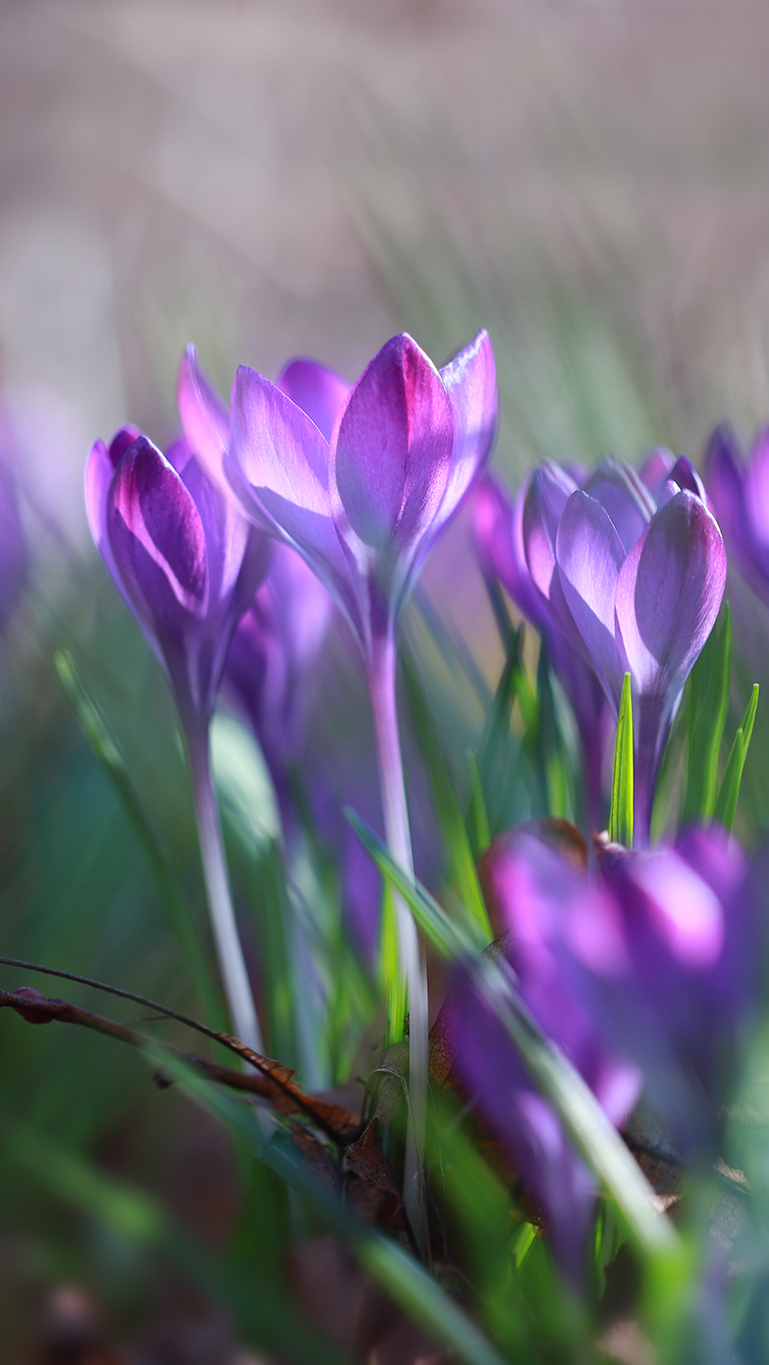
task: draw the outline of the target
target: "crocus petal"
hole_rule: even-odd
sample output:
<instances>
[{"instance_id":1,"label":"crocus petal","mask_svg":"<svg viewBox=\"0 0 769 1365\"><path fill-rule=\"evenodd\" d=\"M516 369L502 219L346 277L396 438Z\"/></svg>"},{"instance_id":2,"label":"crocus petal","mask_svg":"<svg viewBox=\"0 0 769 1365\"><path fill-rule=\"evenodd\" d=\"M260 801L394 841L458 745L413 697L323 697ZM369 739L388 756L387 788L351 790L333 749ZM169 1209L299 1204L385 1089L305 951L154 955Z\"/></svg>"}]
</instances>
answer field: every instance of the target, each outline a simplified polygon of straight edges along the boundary
<instances>
[{"instance_id":1,"label":"crocus petal","mask_svg":"<svg viewBox=\"0 0 769 1365\"><path fill-rule=\"evenodd\" d=\"M605 509L593 498L578 490L569 499L559 522L556 546L559 580L567 605L581 638L587 656L602 679L608 696L618 706L622 683L623 670L615 638L614 623L615 600L620 569L625 559L623 547L616 530Z\"/></svg>"},{"instance_id":2,"label":"crocus petal","mask_svg":"<svg viewBox=\"0 0 769 1365\"><path fill-rule=\"evenodd\" d=\"M683 491L687 490L697 495L707 507L708 501L705 486L700 476L689 459L685 456L680 456L671 469L668 478Z\"/></svg>"},{"instance_id":3,"label":"crocus petal","mask_svg":"<svg viewBox=\"0 0 769 1365\"><path fill-rule=\"evenodd\" d=\"M498 579L523 615L541 631L552 624L547 602L534 584L526 561L523 537L523 508L528 481L512 502L505 489L492 475L485 475L474 494L474 535L480 564L484 574Z\"/></svg>"},{"instance_id":4,"label":"crocus petal","mask_svg":"<svg viewBox=\"0 0 769 1365\"><path fill-rule=\"evenodd\" d=\"M719 527L698 496L683 490L659 511L620 569L616 598L617 620L633 681L639 691L680 690L709 635L719 611L726 579L726 555Z\"/></svg>"},{"instance_id":5,"label":"crocus petal","mask_svg":"<svg viewBox=\"0 0 769 1365\"><path fill-rule=\"evenodd\" d=\"M290 361L276 381L277 387L310 417L329 443L338 416L345 403L350 392L350 385L334 371L311 359L299 358Z\"/></svg>"},{"instance_id":6,"label":"crocus petal","mask_svg":"<svg viewBox=\"0 0 769 1365\"><path fill-rule=\"evenodd\" d=\"M230 496L231 492L223 475L222 460L229 442L229 416L224 402L199 363L194 345L188 345L181 362L177 384L177 399L182 428L190 449L200 460L209 478Z\"/></svg>"},{"instance_id":7,"label":"crocus petal","mask_svg":"<svg viewBox=\"0 0 769 1365\"><path fill-rule=\"evenodd\" d=\"M654 497L670 475L670 472L675 464L675 456L668 448L658 447L649 451L642 462L638 472L640 479Z\"/></svg>"},{"instance_id":8,"label":"crocus petal","mask_svg":"<svg viewBox=\"0 0 769 1365\"><path fill-rule=\"evenodd\" d=\"M704 460L707 482L716 516L729 543L742 555L745 551L743 523L743 472L739 446L734 434L727 425L719 425L712 433L707 443Z\"/></svg>"},{"instance_id":9,"label":"crocus petal","mask_svg":"<svg viewBox=\"0 0 769 1365\"><path fill-rule=\"evenodd\" d=\"M276 386L253 370L240 366L234 382L231 409L231 446L224 460L225 474L251 520L293 545L315 571L351 619L357 619L357 608L349 584L347 560L332 520L329 497L329 446L314 422Z\"/></svg>"},{"instance_id":10,"label":"crocus petal","mask_svg":"<svg viewBox=\"0 0 769 1365\"><path fill-rule=\"evenodd\" d=\"M569 474L552 463L548 463L534 470L525 497L523 511L522 529L526 559L532 579L547 601L550 597L551 584L556 570L555 546L559 522L570 495L576 490L576 484Z\"/></svg>"},{"instance_id":11,"label":"crocus petal","mask_svg":"<svg viewBox=\"0 0 769 1365\"><path fill-rule=\"evenodd\" d=\"M358 542L381 556L397 556L403 563L412 559L421 539L434 520L446 492L451 466L454 426L453 408L436 367L409 336L404 334L391 339L373 359L353 389L341 419L333 447L332 497L339 534L358 559Z\"/></svg>"},{"instance_id":12,"label":"crocus petal","mask_svg":"<svg viewBox=\"0 0 769 1365\"><path fill-rule=\"evenodd\" d=\"M584 492L600 503L608 514L626 553L631 549L649 522L656 508L647 488L631 468L610 456L600 461L584 486Z\"/></svg>"},{"instance_id":13,"label":"crocus petal","mask_svg":"<svg viewBox=\"0 0 769 1365\"><path fill-rule=\"evenodd\" d=\"M454 435L449 479L441 505L433 526L433 535L442 529L458 509L467 493L488 462L496 433L498 403L494 355L488 334L482 330L471 343L439 372L451 402L454 416Z\"/></svg>"},{"instance_id":14,"label":"crocus petal","mask_svg":"<svg viewBox=\"0 0 769 1365\"><path fill-rule=\"evenodd\" d=\"M755 559L763 575L769 576L769 428L759 432L752 446L744 478L743 502Z\"/></svg>"},{"instance_id":15,"label":"crocus petal","mask_svg":"<svg viewBox=\"0 0 769 1365\"><path fill-rule=\"evenodd\" d=\"M110 485L115 472L124 454L140 435L139 429L127 424L119 429L108 447L100 439L95 442L87 460L85 474L85 500L88 521L94 541L102 556L114 583L129 606L130 601L112 552L107 531L107 502Z\"/></svg>"}]
</instances>

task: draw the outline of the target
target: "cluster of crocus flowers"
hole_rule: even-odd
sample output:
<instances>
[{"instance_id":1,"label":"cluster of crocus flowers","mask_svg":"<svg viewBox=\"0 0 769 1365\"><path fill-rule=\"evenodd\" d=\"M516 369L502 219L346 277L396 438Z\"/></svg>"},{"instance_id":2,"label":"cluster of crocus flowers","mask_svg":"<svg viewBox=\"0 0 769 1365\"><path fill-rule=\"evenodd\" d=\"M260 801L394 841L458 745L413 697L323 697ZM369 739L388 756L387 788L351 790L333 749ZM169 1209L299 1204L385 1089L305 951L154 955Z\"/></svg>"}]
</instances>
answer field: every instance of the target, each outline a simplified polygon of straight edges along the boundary
<instances>
[{"instance_id":1,"label":"cluster of crocus flowers","mask_svg":"<svg viewBox=\"0 0 769 1365\"><path fill-rule=\"evenodd\" d=\"M600 854L597 876L549 846L524 826L496 838L483 861L488 900L503 931L499 944L514 971L519 994L539 1025L577 1069L614 1125L622 1126L643 1089L663 1130L687 1160L713 1161L722 1155L723 1113L738 1080L737 1060L742 1030L756 1008L758 977L756 959L761 939L758 888L765 868L750 869L740 848L717 827L690 830L674 846L639 853L610 846ZM450 997L447 1027L460 1081L522 1180L549 1227L554 1253L566 1277L577 1287L584 1277L587 1242L597 1194L595 1183L570 1143L555 1112L537 1090L505 1028L471 977L461 969Z\"/></svg>"},{"instance_id":2,"label":"cluster of crocus flowers","mask_svg":"<svg viewBox=\"0 0 769 1365\"><path fill-rule=\"evenodd\" d=\"M708 506L701 480L685 456L676 461L668 452L655 451L639 474L611 456L601 461L586 480L550 463L535 469L517 506L507 511L498 491L486 491L491 510L481 523L488 559L518 605L544 632L564 682L574 698L575 710L586 745L600 732L601 716L584 674L585 666L596 678L613 713L618 715L625 673L631 676L635 743L635 825L640 845L648 843L655 786L665 744L688 676L716 620L725 588L726 554L720 529Z\"/></svg>"},{"instance_id":3,"label":"cluster of crocus flowers","mask_svg":"<svg viewBox=\"0 0 769 1365\"><path fill-rule=\"evenodd\" d=\"M191 347L181 365L178 396L184 439L164 455L136 430L123 428L108 447L98 441L91 454L87 474L87 499L92 532L116 584L138 619L168 674L187 736L212 905L227 899L227 952L219 935L224 979L238 977L237 990L230 986L231 1005L245 1042L259 1039L254 1014L249 1023L241 955L229 953L237 940L213 798L208 761L208 726L234 629L250 606L255 623L265 603L253 599L268 564L265 531L299 553L341 608L361 646L369 682L374 716L386 834L394 856L410 875L414 875L395 701L396 630L399 611L429 550L457 510L488 460L496 425L496 387L493 355L487 335L483 333L440 372L410 337L401 334L386 344L351 389L337 374L310 360L293 361L275 383L242 366L236 374L230 414L201 370ZM410 993L410 1080L414 1135L406 1201L420 1205L419 1155L426 1109L427 1010L426 983L414 926L403 904L399 906L399 939Z\"/></svg>"}]
</instances>

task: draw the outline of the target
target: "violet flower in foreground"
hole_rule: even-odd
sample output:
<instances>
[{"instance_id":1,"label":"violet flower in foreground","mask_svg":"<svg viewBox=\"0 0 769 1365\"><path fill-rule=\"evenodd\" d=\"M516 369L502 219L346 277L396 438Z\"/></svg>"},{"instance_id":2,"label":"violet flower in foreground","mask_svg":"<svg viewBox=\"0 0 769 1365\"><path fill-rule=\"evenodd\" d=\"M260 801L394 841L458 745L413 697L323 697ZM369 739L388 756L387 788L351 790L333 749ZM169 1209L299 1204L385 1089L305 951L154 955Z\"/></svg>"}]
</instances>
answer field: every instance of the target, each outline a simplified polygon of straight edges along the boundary
<instances>
[{"instance_id":1,"label":"violet flower in foreground","mask_svg":"<svg viewBox=\"0 0 769 1365\"><path fill-rule=\"evenodd\" d=\"M709 439L705 454L705 468L712 501L728 546L744 576L764 602L769 604L769 428L759 431L744 462L736 436L727 425L716 427Z\"/></svg>"},{"instance_id":2,"label":"violet flower in foreground","mask_svg":"<svg viewBox=\"0 0 769 1365\"><path fill-rule=\"evenodd\" d=\"M736 1084L738 1039L756 1006L762 954L765 859L750 869L740 847L718 825L687 830L672 848L604 856L602 892L588 914L577 902L570 912L562 942L562 964L604 1037L642 1068L650 1100L684 1154L712 1158L718 1157L722 1112Z\"/></svg>"},{"instance_id":3,"label":"violet flower in foreground","mask_svg":"<svg viewBox=\"0 0 769 1365\"><path fill-rule=\"evenodd\" d=\"M216 450L212 440L193 445L185 435L165 455L134 427L123 427L109 445L96 441L86 468L86 503L92 534L118 590L137 619L167 675L180 714L188 750L204 868L219 958L235 1026L244 1043L260 1048L259 1029L232 908L218 812L210 772L209 727L232 634L267 569L271 550L268 540L247 522L220 476L216 479ZM183 362L179 386L183 390L207 380L193 369L189 354Z\"/></svg>"},{"instance_id":4,"label":"violet flower in foreground","mask_svg":"<svg viewBox=\"0 0 769 1365\"><path fill-rule=\"evenodd\" d=\"M387 342L346 396L339 377L309 361L294 362L276 385L245 366L238 370L231 399L231 443L223 467L250 518L297 549L340 605L360 645L367 672L375 724L386 835L393 856L410 876L414 871L396 711L395 680L397 614L429 550L458 509L489 457L496 424L496 388L493 352L484 332L440 372L409 336L400 335ZM423 1222L420 1174L427 1094L427 1024L426 979L414 923L404 902L397 903L401 963L409 983L410 1027L410 1090L414 1141L407 1152L406 1201L420 1238Z\"/></svg>"},{"instance_id":5,"label":"violet flower in foreground","mask_svg":"<svg viewBox=\"0 0 769 1365\"><path fill-rule=\"evenodd\" d=\"M538 468L531 477L522 512L523 548L538 607L593 670L615 715L619 710L624 673L630 671L633 696L635 751L635 824L641 846L648 843L655 786L663 751L687 678L717 618L725 586L726 556L721 532L706 503L703 486L688 460L657 452L644 473L656 486L655 496L629 466L612 458L601 461L581 488L567 471L550 464Z\"/></svg>"},{"instance_id":6,"label":"violet flower in foreground","mask_svg":"<svg viewBox=\"0 0 769 1365\"><path fill-rule=\"evenodd\" d=\"M569 863L526 831L514 830L494 841L484 860L485 880L499 918L506 926L504 952L515 972L520 995L543 1030L562 1050L587 1082L612 1123L619 1127L640 1094L641 1072L612 1045L606 1045L572 986L558 956L557 946L572 906L585 902L588 918L592 912L590 897L602 895ZM469 977L461 971L450 997L450 1039L465 1092L470 1095L525 1182L529 1197L541 1206L550 1232L554 1254L566 1278L579 1290L583 1282L588 1241L597 1192L594 1179L573 1148L554 1110L537 1090L508 1032Z\"/></svg>"}]
</instances>

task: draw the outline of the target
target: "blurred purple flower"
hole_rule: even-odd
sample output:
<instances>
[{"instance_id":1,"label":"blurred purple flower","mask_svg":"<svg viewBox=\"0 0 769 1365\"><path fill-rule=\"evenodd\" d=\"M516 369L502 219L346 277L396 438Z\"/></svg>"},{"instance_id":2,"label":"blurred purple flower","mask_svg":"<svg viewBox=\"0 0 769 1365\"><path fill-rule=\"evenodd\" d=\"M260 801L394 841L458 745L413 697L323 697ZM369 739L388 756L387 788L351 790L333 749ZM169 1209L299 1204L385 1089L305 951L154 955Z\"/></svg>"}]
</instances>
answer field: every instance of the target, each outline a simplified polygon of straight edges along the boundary
<instances>
[{"instance_id":1,"label":"blurred purple flower","mask_svg":"<svg viewBox=\"0 0 769 1365\"><path fill-rule=\"evenodd\" d=\"M129 425L118 430L109 447L97 440L91 452L86 471L86 503L92 534L116 586L138 620L150 644L165 669L185 726L207 726L214 706L232 634L267 569L271 550L267 539L247 521L216 469L213 441L180 439L163 455L144 435ZM187 381L188 363L185 358L180 379L181 390ZM189 424L193 438L201 435Z\"/></svg>"},{"instance_id":2,"label":"blurred purple flower","mask_svg":"<svg viewBox=\"0 0 769 1365\"><path fill-rule=\"evenodd\" d=\"M0 629L4 629L11 617L22 593L29 567L29 554L19 511L19 501L16 492L16 481L11 465L14 454L14 443L10 427L6 426L0 413Z\"/></svg>"},{"instance_id":3,"label":"blurred purple flower","mask_svg":"<svg viewBox=\"0 0 769 1365\"><path fill-rule=\"evenodd\" d=\"M727 425L720 425L710 435L705 454L705 468L714 508L728 545L742 573L763 601L769 605L769 428L758 431L745 462L735 435Z\"/></svg>"},{"instance_id":4,"label":"blurred purple flower","mask_svg":"<svg viewBox=\"0 0 769 1365\"><path fill-rule=\"evenodd\" d=\"M606 1048L589 1014L574 991L559 959L558 945L567 917L579 904L590 917L593 898L603 896L572 865L528 832L520 828L497 838L484 859L486 886L506 931L501 943L516 976L521 997L547 1036L560 1047L591 1088L613 1124L620 1126L640 1093L640 1073L633 1064L621 1059L613 1045ZM544 1209L557 1261L570 1282L579 1288L584 1276L586 1249L596 1193L594 1179L574 1150L551 1106L538 1092L507 1031L467 974L461 973L450 999L450 1037L465 1090L475 1099L486 1122L505 1147L533 1197Z\"/></svg>"},{"instance_id":5,"label":"blurred purple flower","mask_svg":"<svg viewBox=\"0 0 769 1365\"><path fill-rule=\"evenodd\" d=\"M661 484L666 458L657 451L646 476L659 484L655 498L631 467L610 457L599 463L581 488L567 471L549 463L534 471L525 496L520 527L524 554L540 610L593 670L614 713L618 715L624 672L630 671L633 691L635 747L636 827L641 845L648 841L655 785L664 748L686 679L716 620L725 587L726 555L719 527L707 506L701 481L685 456L675 461Z\"/></svg>"},{"instance_id":6,"label":"blurred purple flower","mask_svg":"<svg viewBox=\"0 0 769 1365\"><path fill-rule=\"evenodd\" d=\"M610 712L600 682L583 657L561 630L548 601L536 586L527 564L523 539L523 512L530 476L524 482L517 496L513 500L494 475L486 475L478 486L473 505L475 537L480 567L487 580L499 580L521 613L540 633L546 645L551 662L570 699L581 740L587 816L591 828L600 828L603 822L602 773L604 748Z\"/></svg>"},{"instance_id":7,"label":"blurred purple flower","mask_svg":"<svg viewBox=\"0 0 769 1365\"><path fill-rule=\"evenodd\" d=\"M258 741L271 775L281 811L285 837L289 837L294 821L288 767L299 751L319 656L328 628L333 603L322 584L297 553L285 544L277 544L269 572L235 631L225 665L224 686L244 713Z\"/></svg>"},{"instance_id":8,"label":"blurred purple flower","mask_svg":"<svg viewBox=\"0 0 769 1365\"><path fill-rule=\"evenodd\" d=\"M718 1154L719 1114L735 1083L735 1049L740 1031L752 1013L756 999L762 949L762 901L760 888L767 869L758 862L750 872L741 848L717 826L684 832L674 848L639 853L623 852L603 861L603 893L587 915L579 904L569 914L564 937L571 980L604 1036L643 1069L649 1097L683 1152Z\"/></svg>"}]
</instances>

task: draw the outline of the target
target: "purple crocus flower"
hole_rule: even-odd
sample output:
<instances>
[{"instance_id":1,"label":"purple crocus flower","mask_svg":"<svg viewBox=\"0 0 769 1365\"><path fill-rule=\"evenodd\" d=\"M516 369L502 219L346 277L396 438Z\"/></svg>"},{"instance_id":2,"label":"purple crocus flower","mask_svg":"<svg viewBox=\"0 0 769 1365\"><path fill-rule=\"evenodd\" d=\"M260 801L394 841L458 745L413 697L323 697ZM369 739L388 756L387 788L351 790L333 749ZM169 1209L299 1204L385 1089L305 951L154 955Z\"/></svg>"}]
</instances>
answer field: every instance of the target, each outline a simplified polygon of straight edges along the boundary
<instances>
[{"instance_id":1,"label":"purple crocus flower","mask_svg":"<svg viewBox=\"0 0 769 1365\"><path fill-rule=\"evenodd\" d=\"M498 579L523 616L538 630L546 644L549 657L570 698L581 741L588 822L593 829L601 827L603 820L602 774L604 750L610 712L601 685L592 669L561 629L547 599L534 582L526 559L523 536L523 510L531 476L527 477L515 498L511 499L503 485L492 475L486 475L479 484L474 501L474 531L480 567L487 580Z\"/></svg>"},{"instance_id":2,"label":"purple crocus flower","mask_svg":"<svg viewBox=\"0 0 769 1365\"><path fill-rule=\"evenodd\" d=\"M622 852L602 861L603 881L593 902L574 903L567 914L560 962L603 1036L644 1070L649 1097L683 1152L694 1154L718 1155L719 1113L735 1082L735 1051L739 1033L755 1006L761 951L761 883L767 868L759 863L750 871L740 847L717 826L686 831L674 847L644 852Z\"/></svg>"},{"instance_id":3,"label":"purple crocus flower","mask_svg":"<svg viewBox=\"0 0 769 1365\"><path fill-rule=\"evenodd\" d=\"M710 435L705 454L705 467L714 508L728 545L742 573L763 601L769 605L769 428L760 429L744 462L736 436L728 426L721 425Z\"/></svg>"},{"instance_id":4,"label":"purple crocus flower","mask_svg":"<svg viewBox=\"0 0 769 1365\"><path fill-rule=\"evenodd\" d=\"M96 441L86 468L86 506L93 536L118 590L136 617L166 673L182 720L190 765L204 870L220 961L235 1024L244 1042L260 1049L259 1030L232 907L218 815L210 772L209 727L231 638L268 567L271 550L270 541L247 521L220 472L226 411L190 351L182 362L179 383L180 408L185 435L164 454L134 427L122 427L109 445Z\"/></svg>"},{"instance_id":5,"label":"purple crocus flower","mask_svg":"<svg viewBox=\"0 0 769 1365\"><path fill-rule=\"evenodd\" d=\"M487 885L501 923L505 924L504 953L514 970L521 997L545 1033L558 1045L579 1071L616 1127L624 1121L640 1093L641 1073L612 1046L606 1046L562 966L557 948L567 920L578 908L591 921L595 900L604 894L560 856L524 830L513 830L494 841L484 861ZM597 1195L594 1179L574 1150L554 1110L539 1093L505 1028L469 976L461 972L450 998L449 1036L464 1090L474 1098L483 1116L525 1181L530 1195L542 1206L549 1227L554 1254L566 1277L578 1289L583 1281L588 1238Z\"/></svg>"},{"instance_id":6,"label":"purple crocus flower","mask_svg":"<svg viewBox=\"0 0 769 1365\"><path fill-rule=\"evenodd\" d=\"M648 841L655 784L664 748L686 679L716 620L725 587L726 555L720 530L706 503L702 483L688 460L682 457L673 464L655 496L629 466L610 457L601 461L581 488L567 471L547 463L531 476L522 512L522 537L526 563L534 585L558 630L593 670L617 716L625 671L631 674L634 707L636 810L636 827L641 845Z\"/></svg>"},{"instance_id":7,"label":"purple crocus flower","mask_svg":"<svg viewBox=\"0 0 769 1365\"><path fill-rule=\"evenodd\" d=\"M332 594L346 616L363 652L373 709L386 835L393 856L410 876L414 872L395 699L396 627L401 607L429 550L457 511L489 457L495 429L497 404L494 359L488 336L484 332L440 372L409 336L402 334L386 343L345 397L329 432L310 417L309 387L323 416L330 414L341 393L338 378L306 361L302 372L285 372L279 387L245 366L237 371L231 403L231 442L224 464L226 474L252 520L296 548ZM405 1199L419 1242L426 1238L421 1173L427 1093L427 986L415 928L406 904L397 898L401 963L409 982L411 1130L407 1141Z\"/></svg>"}]
</instances>

